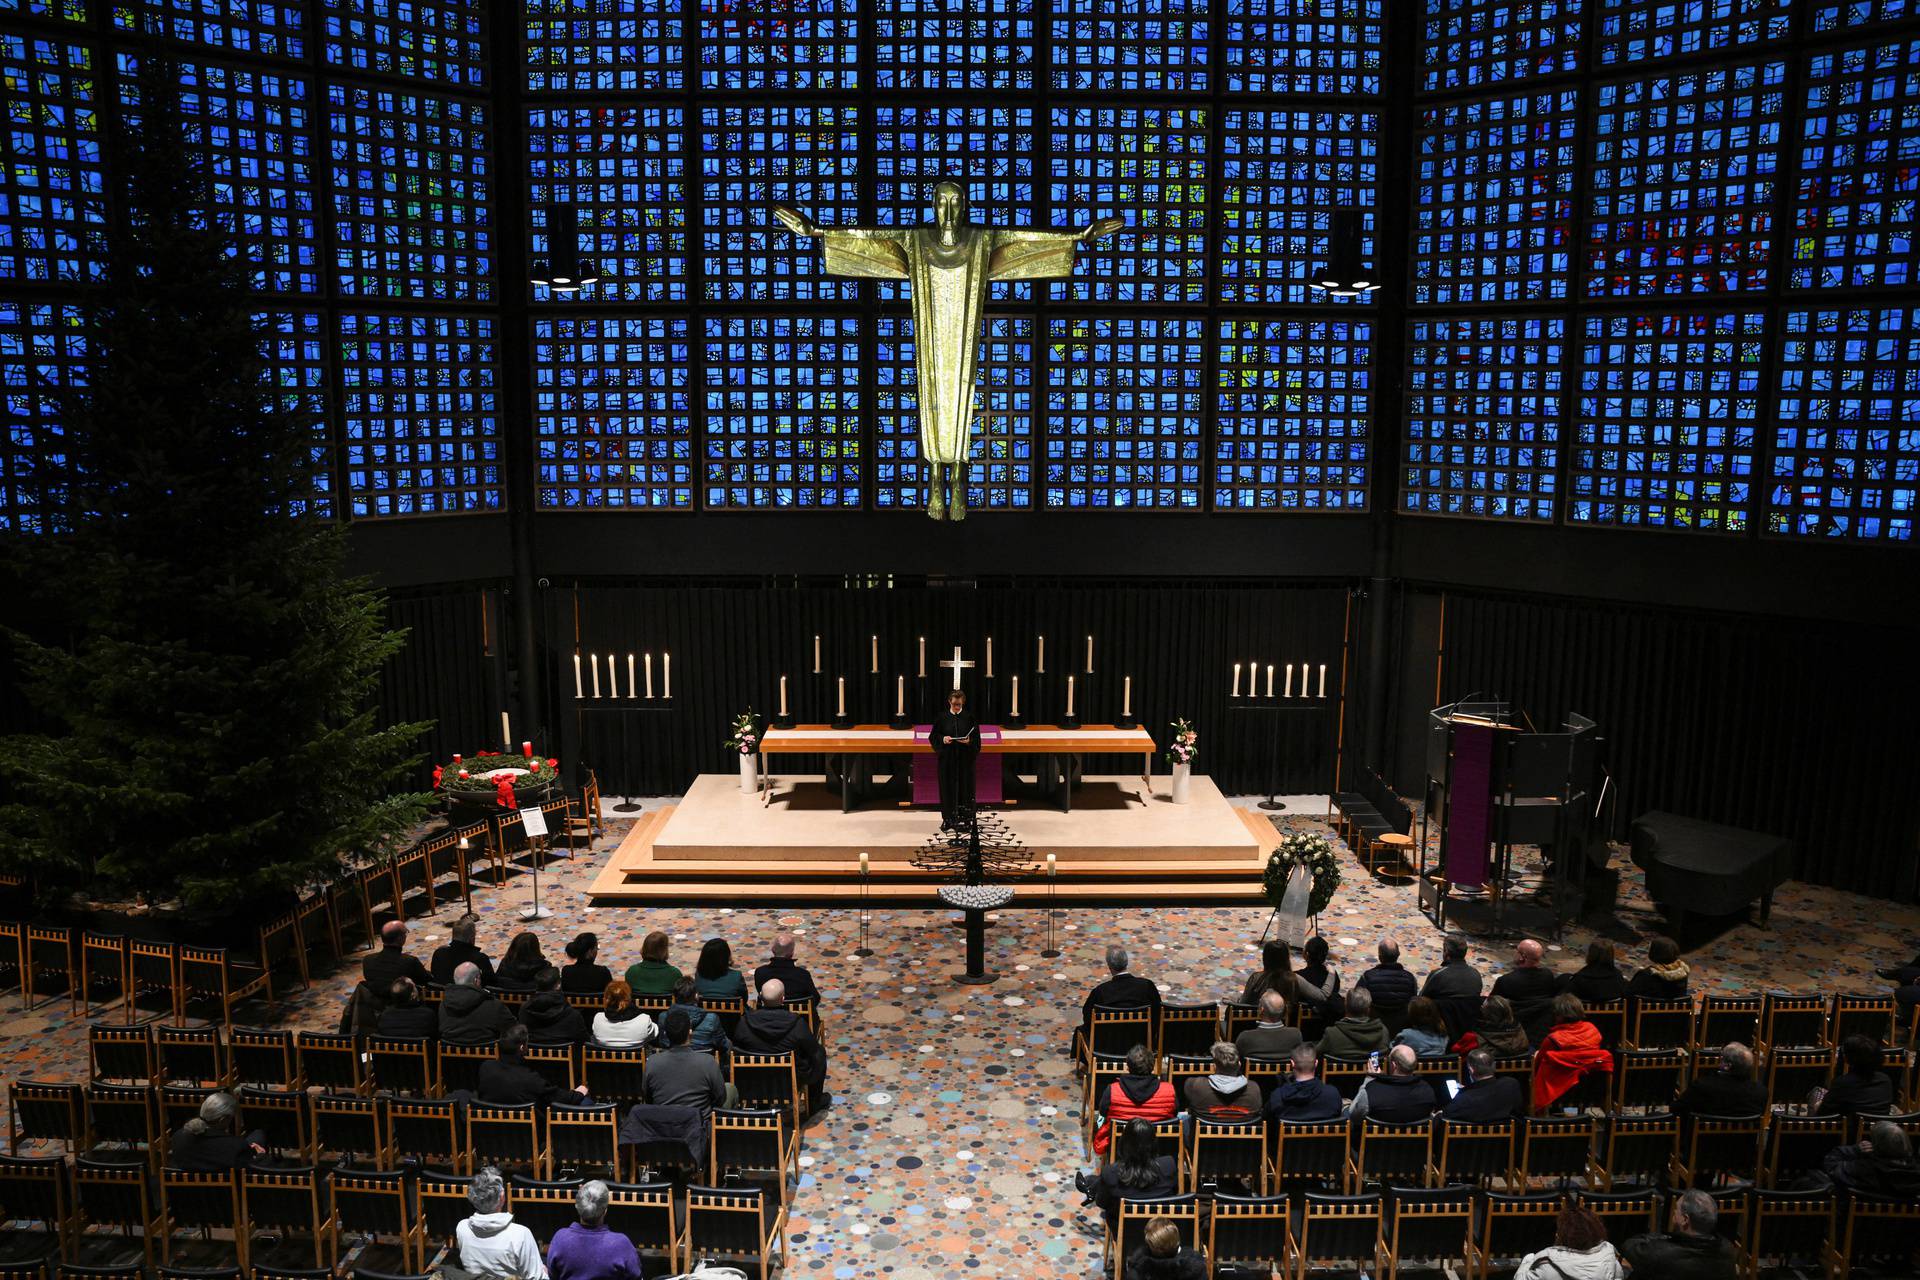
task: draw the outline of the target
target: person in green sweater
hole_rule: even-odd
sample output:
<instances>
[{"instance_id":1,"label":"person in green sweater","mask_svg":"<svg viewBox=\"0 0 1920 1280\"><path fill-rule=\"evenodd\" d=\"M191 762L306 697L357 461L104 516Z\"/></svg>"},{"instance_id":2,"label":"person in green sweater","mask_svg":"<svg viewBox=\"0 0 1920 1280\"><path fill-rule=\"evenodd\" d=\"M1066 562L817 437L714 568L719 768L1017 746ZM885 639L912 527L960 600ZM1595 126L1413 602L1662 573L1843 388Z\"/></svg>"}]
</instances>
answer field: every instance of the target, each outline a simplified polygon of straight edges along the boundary
<instances>
[{"instance_id":1,"label":"person in green sweater","mask_svg":"<svg viewBox=\"0 0 1920 1280\"><path fill-rule=\"evenodd\" d=\"M711 938L704 944L696 968L694 979L696 991L700 996L745 998L746 990L743 975L731 966L731 953L729 944L723 938Z\"/></svg>"},{"instance_id":2,"label":"person in green sweater","mask_svg":"<svg viewBox=\"0 0 1920 1280\"><path fill-rule=\"evenodd\" d=\"M670 940L666 932L654 931L647 935L642 944L642 960L627 969L625 978L635 995L670 995L682 976L681 972L667 961Z\"/></svg>"},{"instance_id":3,"label":"person in green sweater","mask_svg":"<svg viewBox=\"0 0 1920 1280\"><path fill-rule=\"evenodd\" d=\"M1346 996L1346 1015L1327 1028L1318 1046L1321 1056L1364 1057L1375 1051L1384 1052L1388 1047L1388 1036L1383 1022L1372 1014L1372 994L1367 988L1356 986Z\"/></svg>"}]
</instances>

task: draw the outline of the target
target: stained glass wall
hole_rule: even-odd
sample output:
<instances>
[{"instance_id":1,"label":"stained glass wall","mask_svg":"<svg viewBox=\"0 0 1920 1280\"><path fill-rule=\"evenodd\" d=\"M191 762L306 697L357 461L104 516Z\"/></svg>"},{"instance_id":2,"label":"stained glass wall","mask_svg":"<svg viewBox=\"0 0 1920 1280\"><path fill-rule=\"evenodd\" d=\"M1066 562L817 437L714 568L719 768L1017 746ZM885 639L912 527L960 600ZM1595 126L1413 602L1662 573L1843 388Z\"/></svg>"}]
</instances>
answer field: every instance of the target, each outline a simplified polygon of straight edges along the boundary
<instances>
[{"instance_id":1,"label":"stained glass wall","mask_svg":"<svg viewBox=\"0 0 1920 1280\"><path fill-rule=\"evenodd\" d=\"M1711 534L1909 542L1920 466L1907 420L1915 407L1912 314L1920 295L1914 234L1920 189L1920 11L1910 4L1780 0L1423 0L1422 81L1414 102L1413 221L1400 501L1403 513Z\"/></svg>"}]
</instances>

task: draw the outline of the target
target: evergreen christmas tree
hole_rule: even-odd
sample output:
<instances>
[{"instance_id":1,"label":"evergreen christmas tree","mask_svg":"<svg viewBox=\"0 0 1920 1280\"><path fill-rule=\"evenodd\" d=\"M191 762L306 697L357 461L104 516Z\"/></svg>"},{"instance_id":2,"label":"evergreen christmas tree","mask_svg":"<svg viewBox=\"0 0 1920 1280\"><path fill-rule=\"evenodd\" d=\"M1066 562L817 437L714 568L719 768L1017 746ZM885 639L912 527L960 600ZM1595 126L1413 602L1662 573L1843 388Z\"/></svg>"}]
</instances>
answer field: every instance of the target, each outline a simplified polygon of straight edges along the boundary
<instances>
[{"instance_id":1,"label":"evergreen christmas tree","mask_svg":"<svg viewBox=\"0 0 1920 1280\"><path fill-rule=\"evenodd\" d=\"M156 905L176 900L191 917L232 916L275 902L335 870L343 856L383 849L424 815L430 796L401 791L418 762L414 744L425 725L377 726L373 706L380 669L405 641L385 624L383 595L345 572L343 530L322 516L324 423L278 399L270 388L244 266L211 219L205 168L183 139L174 67L143 56L136 105L127 111L112 158L115 204L107 219L109 279L89 305L87 388L66 413L67 470L58 529L8 548L21 582L45 605L32 623L11 632L14 662L41 731L6 741L0 828L12 863L34 877L45 896L79 887L96 897L136 893Z\"/></svg>"}]
</instances>

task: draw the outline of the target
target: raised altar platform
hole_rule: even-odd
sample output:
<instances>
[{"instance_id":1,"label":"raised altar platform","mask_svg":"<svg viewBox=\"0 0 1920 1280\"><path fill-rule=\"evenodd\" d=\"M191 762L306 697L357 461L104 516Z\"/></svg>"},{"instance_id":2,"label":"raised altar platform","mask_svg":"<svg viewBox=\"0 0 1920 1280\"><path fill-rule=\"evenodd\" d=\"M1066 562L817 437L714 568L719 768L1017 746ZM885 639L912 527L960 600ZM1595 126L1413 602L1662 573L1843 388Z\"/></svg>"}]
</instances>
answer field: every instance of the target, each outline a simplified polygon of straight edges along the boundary
<instances>
[{"instance_id":1,"label":"raised altar platform","mask_svg":"<svg viewBox=\"0 0 1920 1280\"><path fill-rule=\"evenodd\" d=\"M840 800L819 776L781 775L767 797L741 792L737 775L701 775L678 805L644 815L609 858L590 891L596 901L725 900L791 902L851 901L858 893L858 855L871 856L873 899L891 905L935 903L940 880L912 866L912 859L937 827L937 816L896 803L843 814ZM1042 872L1021 885L1020 905L1037 905L1045 887L1044 858L1056 855L1060 900L1081 902L1260 902L1260 872L1279 835L1262 814L1230 805L1208 777L1193 777L1187 806L1170 803L1165 776L1147 782L1138 777L1090 776L1081 780L1073 813L1020 804L994 809L1034 854Z\"/></svg>"}]
</instances>

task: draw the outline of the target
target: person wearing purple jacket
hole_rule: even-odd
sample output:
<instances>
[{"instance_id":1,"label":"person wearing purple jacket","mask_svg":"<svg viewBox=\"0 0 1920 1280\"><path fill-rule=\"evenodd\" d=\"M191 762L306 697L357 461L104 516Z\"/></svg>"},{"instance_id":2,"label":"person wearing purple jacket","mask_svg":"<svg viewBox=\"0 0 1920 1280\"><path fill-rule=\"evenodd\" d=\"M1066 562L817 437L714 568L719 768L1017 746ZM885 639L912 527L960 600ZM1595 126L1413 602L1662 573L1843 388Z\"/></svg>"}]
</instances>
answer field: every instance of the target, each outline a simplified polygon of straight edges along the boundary
<instances>
[{"instance_id":1,"label":"person wearing purple jacket","mask_svg":"<svg viewBox=\"0 0 1920 1280\"><path fill-rule=\"evenodd\" d=\"M575 1196L576 1212L580 1222L562 1228L554 1235L548 1250L547 1267L551 1280L641 1280L642 1271L635 1247L625 1235L609 1230L605 1224L610 1198L609 1189L605 1181L591 1180L581 1185Z\"/></svg>"}]
</instances>

